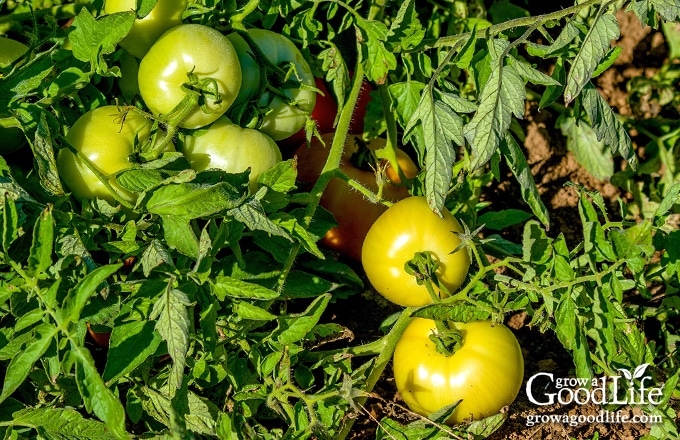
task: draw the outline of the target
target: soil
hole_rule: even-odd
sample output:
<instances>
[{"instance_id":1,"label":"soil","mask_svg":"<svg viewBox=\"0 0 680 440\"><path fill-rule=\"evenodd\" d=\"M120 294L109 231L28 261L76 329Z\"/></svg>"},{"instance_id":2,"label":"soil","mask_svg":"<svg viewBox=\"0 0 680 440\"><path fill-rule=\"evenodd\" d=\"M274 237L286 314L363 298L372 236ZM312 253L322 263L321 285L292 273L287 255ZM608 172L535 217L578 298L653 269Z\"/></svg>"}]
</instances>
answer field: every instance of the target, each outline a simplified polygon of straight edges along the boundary
<instances>
[{"instance_id":1,"label":"soil","mask_svg":"<svg viewBox=\"0 0 680 440\"><path fill-rule=\"evenodd\" d=\"M617 198L629 197L610 182L594 178L577 163L556 123L558 112L549 108L538 111L538 102L528 102L522 124L527 137L524 143L525 153L543 200L551 214L550 235L555 236L562 232L570 244L580 243L581 225L576 207L578 199L577 189L564 183L571 182L600 192L611 208L610 212L618 212ZM650 107L630 106L626 85L630 79L641 76L652 77L667 59L668 54L662 33L649 28L644 28L633 14L620 13L617 17L621 28L621 38L615 43L624 49L611 68L595 80L596 85L615 111L623 115L649 116L655 110ZM539 406L529 401L525 391L525 381L516 400L508 409L506 422L489 438L493 440L546 439L638 439L649 432L649 425L616 423L581 423L576 426L563 423L538 423L528 427L527 418L542 415L597 416L603 408L595 406ZM525 360L525 380L538 372L552 373L557 377L575 377L572 358L551 332L541 333L538 329L530 327L527 316L523 313L508 317L507 323L514 331L523 348ZM374 439L379 420L384 417L390 417L403 423L414 420L414 416L403 405L396 390L388 367L355 423L351 439ZM396 310L369 292L351 302L351 310L338 310L334 319L350 328L354 334L367 341L378 337L375 324ZM516 183L510 179L487 190L488 197L498 209L509 208L527 209L517 204L521 197ZM640 413L638 409L618 408L619 414L629 416ZM645 149L636 146L639 155ZM635 145L635 133L630 133ZM521 237L514 237L516 242L521 241ZM380 316L375 315L375 310L380 310ZM621 170L626 164L618 163Z\"/></svg>"}]
</instances>

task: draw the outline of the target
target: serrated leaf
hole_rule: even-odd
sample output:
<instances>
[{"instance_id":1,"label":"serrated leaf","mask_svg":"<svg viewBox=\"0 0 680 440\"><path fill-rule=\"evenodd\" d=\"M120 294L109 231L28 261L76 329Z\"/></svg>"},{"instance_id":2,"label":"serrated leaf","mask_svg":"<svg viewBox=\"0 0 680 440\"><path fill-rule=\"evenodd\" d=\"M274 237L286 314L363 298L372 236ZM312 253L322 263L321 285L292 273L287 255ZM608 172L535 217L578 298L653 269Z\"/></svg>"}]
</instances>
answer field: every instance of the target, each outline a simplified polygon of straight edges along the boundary
<instances>
[{"instance_id":1,"label":"serrated leaf","mask_svg":"<svg viewBox=\"0 0 680 440\"><path fill-rule=\"evenodd\" d=\"M618 38L620 34L618 24L615 17L607 12L597 16L580 45L580 50L574 58L568 75L564 94L567 105L573 101L581 92L584 86L590 82L593 74L603 58L610 48L612 41Z\"/></svg>"},{"instance_id":2,"label":"serrated leaf","mask_svg":"<svg viewBox=\"0 0 680 440\"><path fill-rule=\"evenodd\" d=\"M296 184L297 172L294 166L293 160L287 160L278 163L273 167L258 176L258 183L268 187L275 191L285 193L290 191L296 188Z\"/></svg>"},{"instance_id":3,"label":"serrated leaf","mask_svg":"<svg viewBox=\"0 0 680 440\"><path fill-rule=\"evenodd\" d=\"M425 167L426 171L425 182L426 197L430 206L440 216L444 205L444 199L451 183L452 173L452 167L455 160L455 150L453 145L454 139L462 140L462 119L451 108L441 101L435 101L432 90L429 86L423 90L417 110L412 116L405 129L405 137L409 136L417 125L421 128L425 145Z\"/></svg>"},{"instance_id":4,"label":"serrated leaf","mask_svg":"<svg viewBox=\"0 0 680 440\"><path fill-rule=\"evenodd\" d=\"M244 195L234 187L226 182L210 185L195 183L172 184L154 189L145 199L146 208L151 213L162 215L171 215L184 217L188 219L192 219L211 216L226 210L235 208L242 202Z\"/></svg>"},{"instance_id":5,"label":"serrated leaf","mask_svg":"<svg viewBox=\"0 0 680 440\"><path fill-rule=\"evenodd\" d=\"M61 196L65 194L58 176L56 162L54 154L55 149L52 140L52 136L49 123L47 119L48 115L56 125L56 120L52 115L47 112L41 111L39 121L37 127L33 144L34 159L38 169L38 174L42 187L52 196Z\"/></svg>"},{"instance_id":6,"label":"serrated leaf","mask_svg":"<svg viewBox=\"0 0 680 440\"><path fill-rule=\"evenodd\" d=\"M44 323L34 328L31 333L32 337L27 343L24 349L11 359L7 367L0 396L0 402L2 402L13 393L26 379L37 361L44 355L52 341L58 332L58 330L53 324Z\"/></svg>"},{"instance_id":7,"label":"serrated leaf","mask_svg":"<svg viewBox=\"0 0 680 440\"><path fill-rule=\"evenodd\" d=\"M95 19L87 8L83 8L75 18L71 26L73 30L69 34L69 39L72 45L73 56L80 61L91 62L93 71L104 73L109 69L101 55L113 53L117 49L117 45L129 32L136 18L136 13L132 11L116 13L102 16Z\"/></svg>"},{"instance_id":8,"label":"serrated leaf","mask_svg":"<svg viewBox=\"0 0 680 440\"><path fill-rule=\"evenodd\" d=\"M271 321L277 318L275 315L266 310L262 308L247 302L243 301L238 301L233 303L233 309L236 313L241 319L247 319L261 321Z\"/></svg>"},{"instance_id":9,"label":"serrated leaf","mask_svg":"<svg viewBox=\"0 0 680 440\"><path fill-rule=\"evenodd\" d=\"M548 58L556 56L576 38L580 35L581 31L578 25L572 21L568 21L562 28L557 38L549 45L541 45L534 43L529 43L527 46L528 53L534 56L544 58Z\"/></svg>"},{"instance_id":10,"label":"serrated leaf","mask_svg":"<svg viewBox=\"0 0 680 440\"><path fill-rule=\"evenodd\" d=\"M37 277L40 277L46 269L52 265L52 258L54 235L54 221L52 213L52 205L49 205L41 214L34 226L33 233L33 237L28 260L28 267L29 273L33 274Z\"/></svg>"},{"instance_id":11,"label":"serrated leaf","mask_svg":"<svg viewBox=\"0 0 680 440\"><path fill-rule=\"evenodd\" d=\"M3 78L0 82L0 108L8 108L10 104L35 93L36 89L43 85L46 77L50 75L54 69L55 65L48 52L44 52L31 59L27 64L22 65L20 69L16 70L11 74ZM35 116L31 116L32 121Z\"/></svg>"},{"instance_id":12,"label":"serrated leaf","mask_svg":"<svg viewBox=\"0 0 680 440\"><path fill-rule=\"evenodd\" d=\"M108 429L106 425L98 421L84 418L78 411L72 409L50 408L28 408L12 413L11 424L14 426L29 427L40 430L42 436L49 439L96 440L111 440L116 438Z\"/></svg>"},{"instance_id":13,"label":"serrated leaf","mask_svg":"<svg viewBox=\"0 0 680 440\"><path fill-rule=\"evenodd\" d=\"M539 111L554 103L563 93L566 82L566 70L564 67L564 61L562 58L558 58L555 63L551 77L552 76L558 84L553 86L548 86L543 94L539 103Z\"/></svg>"},{"instance_id":14,"label":"serrated leaf","mask_svg":"<svg viewBox=\"0 0 680 440\"><path fill-rule=\"evenodd\" d=\"M187 256L194 258L198 258L198 240L189 220L183 217L172 215L161 215L164 237L169 247Z\"/></svg>"},{"instance_id":15,"label":"serrated leaf","mask_svg":"<svg viewBox=\"0 0 680 440\"><path fill-rule=\"evenodd\" d=\"M97 291L105 281L109 277L120 269L124 263L117 263L99 267L82 278L75 287L69 290L66 297L63 302L62 308L59 312L62 320L61 324L66 326L70 323L77 322L80 318L80 314L89 300Z\"/></svg>"},{"instance_id":16,"label":"serrated leaf","mask_svg":"<svg viewBox=\"0 0 680 440\"><path fill-rule=\"evenodd\" d=\"M561 83L554 78L538 70L524 61L513 59L512 65L516 69L518 74L526 81L538 85L555 86L559 86Z\"/></svg>"},{"instance_id":17,"label":"serrated leaf","mask_svg":"<svg viewBox=\"0 0 680 440\"><path fill-rule=\"evenodd\" d=\"M521 223L529 219L531 215L524 211L516 209L507 209L497 212L487 212L478 217L478 224L484 224L486 229L502 230L514 225Z\"/></svg>"},{"instance_id":18,"label":"serrated leaf","mask_svg":"<svg viewBox=\"0 0 680 440\"><path fill-rule=\"evenodd\" d=\"M125 429L125 409L120 401L104 383L94 363L89 351L80 347L73 347L71 352L75 353L78 360L76 363L76 382L86 408L88 412L92 412L101 420L106 423L109 430L116 439L128 439L130 438Z\"/></svg>"},{"instance_id":19,"label":"serrated leaf","mask_svg":"<svg viewBox=\"0 0 680 440\"><path fill-rule=\"evenodd\" d=\"M15 201L9 197L9 194L5 192L3 195L3 203L2 208L0 211L0 215L2 219L2 247L5 259L8 261L9 257L8 253L11 245L18 237L19 227L19 217Z\"/></svg>"},{"instance_id":20,"label":"serrated leaf","mask_svg":"<svg viewBox=\"0 0 680 440\"><path fill-rule=\"evenodd\" d=\"M589 174L598 179L603 180L611 177L614 173L614 164L610 149L603 142L599 141L595 132L589 125L584 122L579 123L573 118L561 118L560 129L567 139L567 147L574 155L578 163L587 169Z\"/></svg>"},{"instance_id":21,"label":"serrated leaf","mask_svg":"<svg viewBox=\"0 0 680 440\"><path fill-rule=\"evenodd\" d=\"M512 65L503 66L502 60L493 60L491 74L483 88L479 100L479 107L477 112L470 122L465 126L464 134L471 147L472 155L470 167L474 170L486 165L496 151L509 130L513 115L518 119L523 117L526 92L522 79Z\"/></svg>"},{"instance_id":22,"label":"serrated leaf","mask_svg":"<svg viewBox=\"0 0 680 440\"><path fill-rule=\"evenodd\" d=\"M531 170L521 149L512 135L508 133L503 141L500 145L500 150L512 172L520 185L522 198L529 206L534 214L546 228L549 224L549 212L542 201Z\"/></svg>"},{"instance_id":23,"label":"serrated leaf","mask_svg":"<svg viewBox=\"0 0 680 440\"><path fill-rule=\"evenodd\" d=\"M453 62L458 68L463 69L467 69L470 65L475 53L475 51L477 40L477 26L475 25L471 31L469 37L453 60Z\"/></svg>"},{"instance_id":24,"label":"serrated leaf","mask_svg":"<svg viewBox=\"0 0 680 440\"><path fill-rule=\"evenodd\" d=\"M179 389L182 385L186 363L186 357L189 346L189 328L190 324L188 312L188 308L191 304L186 294L181 290L167 287L163 294L156 302L149 317L150 320L156 320L155 328L167 344L169 354L173 363L168 381L171 395L175 395L173 391Z\"/></svg>"},{"instance_id":25,"label":"serrated leaf","mask_svg":"<svg viewBox=\"0 0 680 440\"><path fill-rule=\"evenodd\" d=\"M152 270L164 263L174 265L171 254L161 241L156 239L152 239L144 251L133 269L137 269L140 265L145 276L148 277Z\"/></svg>"},{"instance_id":26,"label":"serrated leaf","mask_svg":"<svg viewBox=\"0 0 680 440\"><path fill-rule=\"evenodd\" d=\"M303 339L315 327L326 308L331 298L331 294L325 294L316 298L307 308L304 313L296 314L291 314L279 317L279 325L274 331L271 336L273 340L283 345L295 343Z\"/></svg>"},{"instance_id":27,"label":"serrated leaf","mask_svg":"<svg viewBox=\"0 0 680 440\"><path fill-rule=\"evenodd\" d=\"M680 201L680 183L674 183L671 187L667 192L663 199L657 208L654 214L654 218L660 218L665 216L672 208L676 204Z\"/></svg>"},{"instance_id":28,"label":"serrated leaf","mask_svg":"<svg viewBox=\"0 0 680 440\"><path fill-rule=\"evenodd\" d=\"M617 117L605 99L593 85L590 83L583 88L582 104L590 120L592 127L597 135L597 139L609 146L613 155L619 155L625 159L634 170L637 166L637 157L633 148L631 139L622 123Z\"/></svg>"},{"instance_id":29,"label":"serrated leaf","mask_svg":"<svg viewBox=\"0 0 680 440\"><path fill-rule=\"evenodd\" d=\"M411 49L417 46L422 40L425 35L426 31L418 19L418 15L415 6L415 0L407 0L402 2L396 15L390 25L390 42L392 42L398 47L398 51L403 51Z\"/></svg>"},{"instance_id":30,"label":"serrated leaf","mask_svg":"<svg viewBox=\"0 0 680 440\"><path fill-rule=\"evenodd\" d=\"M266 287L253 283L222 275L216 277L210 287L212 294L222 301L229 297L230 298L261 300L268 300L275 299L279 297L278 293Z\"/></svg>"},{"instance_id":31,"label":"serrated leaf","mask_svg":"<svg viewBox=\"0 0 680 440\"><path fill-rule=\"evenodd\" d=\"M292 242L292 238L285 229L271 221L266 215L257 197L256 197L243 204L228 211L227 214L231 216L238 221L242 223L251 230L261 230L269 234L282 237Z\"/></svg>"},{"instance_id":32,"label":"serrated leaf","mask_svg":"<svg viewBox=\"0 0 680 440\"><path fill-rule=\"evenodd\" d=\"M395 54L385 47L389 31L386 25L382 22L371 20L357 20L357 25L365 32L364 49L366 53L364 57L365 70L367 78L377 84L381 84L385 81L388 71L396 68L397 64Z\"/></svg>"},{"instance_id":33,"label":"serrated leaf","mask_svg":"<svg viewBox=\"0 0 680 440\"><path fill-rule=\"evenodd\" d=\"M161 340L160 336L154 330L154 323L150 321L131 321L114 326L111 336L106 365L102 377L108 383L115 383L123 376L132 371L154 353L160 344Z\"/></svg>"}]
</instances>

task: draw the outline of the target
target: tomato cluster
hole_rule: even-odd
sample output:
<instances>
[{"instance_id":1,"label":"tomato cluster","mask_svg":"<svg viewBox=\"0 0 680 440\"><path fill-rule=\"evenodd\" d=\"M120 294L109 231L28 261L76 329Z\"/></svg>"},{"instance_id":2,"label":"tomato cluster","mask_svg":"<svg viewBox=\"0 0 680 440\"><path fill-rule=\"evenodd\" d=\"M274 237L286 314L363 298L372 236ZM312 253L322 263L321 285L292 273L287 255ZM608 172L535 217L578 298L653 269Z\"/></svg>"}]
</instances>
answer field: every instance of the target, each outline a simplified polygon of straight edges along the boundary
<instances>
[{"instance_id":1,"label":"tomato cluster","mask_svg":"<svg viewBox=\"0 0 680 440\"><path fill-rule=\"evenodd\" d=\"M61 176L69 190L79 199L100 198L113 203L120 201L134 203L136 197L116 183L116 175L137 165L142 146L149 137L150 127L166 127L173 144L177 143L193 169L198 172L213 168L236 174L250 169L250 191L256 190L258 176L283 159L276 141L287 139L301 130L315 106L317 93L311 69L298 48L285 36L269 30L251 29L226 35L210 26L182 23L182 16L189 3L185 0L157 2L149 13L135 20L131 29L119 45L125 50L120 57L121 77L118 82L123 101L131 103L139 97L152 116L148 117L134 109L117 109L109 106L97 108L86 113L73 125L65 139L70 145L60 151L57 163ZM137 9L137 3L131 0L106 0L104 10L107 15ZM6 56L8 63L28 48L6 44L4 48L13 49ZM106 152L100 147L106 143Z\"/></svg>"}]
</instances>

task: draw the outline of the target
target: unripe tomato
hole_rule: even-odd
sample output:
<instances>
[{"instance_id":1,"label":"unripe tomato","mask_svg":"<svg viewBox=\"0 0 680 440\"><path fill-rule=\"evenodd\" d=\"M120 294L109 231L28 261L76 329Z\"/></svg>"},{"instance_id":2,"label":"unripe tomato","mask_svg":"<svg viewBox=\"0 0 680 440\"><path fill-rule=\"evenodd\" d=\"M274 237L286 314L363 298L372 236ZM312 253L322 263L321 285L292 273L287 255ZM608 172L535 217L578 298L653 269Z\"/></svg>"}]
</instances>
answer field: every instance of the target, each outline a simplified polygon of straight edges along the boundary
<instances>
[{"instance_id":1,"label":"unripe tomato","mask_svg":"<svg viewBox=\"0 0 680 440\"><path fill-rule=\"evenodd\" d=\"M358 191L351 188L347 182L338 178L332 178L320 200L321 205L335 216L338 226L331 229L323 238L321 242L328 247L358 261L361 261L361 249L368 230L378 217L387 209L384 205L371 203ZM309 146L305 142L294 152L298 162L298 180L308 188L317 180L327 159L334 134L328 133L321 136L326 145L325 147L318 138L313 138ZM350 160L353 154L359 150L359 143L363 142L359 136L349 135L346 140L340 170L348 176L373 192L378 190L374 171L360 169L353 165ZM383 187L383 199L394 202L410 196L406 186L397 186L402 182L395 170L389 165L386 173L390 182ZM405 152L397 150L398 162L406 177L411 178L417 174L418 168ZM371 141L366 147L370 150L377 150L385 147L385 139L378 138Z\"/></svg>"},{"instance_id":2,"label":"unripe tomato","mask_svg":"<svg viewBox=\"0 0 680 440\"><path fill-rule=\"evenodd\" d=\"M461 249L454 253L461 241L455 233L463 232L461 225L448 211L444 210L442 218L433 212L424 197L414 196L395 203L377 219L368 232L364 241L362 251L362 263L367 276L376 291L394 303L403 306L421 306L431 303L432 299L425 285L419 285L414 276L406 272L404 268L405 264L414 258L415 253L428 252L440 264L435 274L439 282L450 291L458 289L466 278L471 263L466 249ZM444 292L435 289L440 297L444 297Z\"/></svg>"},{"instance_id":3,"label":"unripe tomato","mask_svg":"<svg viewBox=\"0 0 680 440\"><path fill-rule=\"evenodd\" d=\"M228 39L217 30L200 24L183 24L166 31L152 46L142 60L139 67L138 78L140 93L145 103L154 114L166 117L182 102L186 95L185 86L197 87L191 84L189 76L193 76L199 81L213 80L202 87L219 93L219 101L213 96L203 95L187 116L176 124L180 127L194 129L209 125L225 113L238 95L242 79L241 69L235 49Z\"/></svg>"},{"instance_id":4,"label":"unripe tomato","mask_svg":"<svg viewBox=\"0 0 680 440\"><path fill-rule=\"evenodd\" d=\"M150 136L151 122L138 112L130 111L124 117L116 106L110 105L97 108L86 113L77 120L68 132L65 138L78 152L87 158L102 174L110 176L109 183L124 199L132 203L136 200L136 195L122 188L115 180L115 173L135 166L129 159L134 151L135 135L142 141ZM76 198L81 199L101 198L115 205L116 200L108 189L80 158L75 155L67 148L61 148L57 155L57 166L60 177Z\"/></svg>"},{"instance_id":5,"label":"unripe tomato","mask_svg":"<svg viewBox=\"0 0 680 440\"><path fill-rule=\"evenodd\" d=\"M466 323L449 323L449 328L454 328L462 333L462 347L449 356L438 352L429 334L436 331L436 323L430 319L415 318L405 330L397 344L393 357L393 367L395 384L402 398L412 411L426 416L462 400L446 423L452 425L472 419L476 420L494 415L513 402L518 394L523 380L524 362L520 345L512 332L502 324L492 325L491 321L477 321Z\"/></svg>"},{"instance_id":6,"label":"unripe tomato","mask_svg":"<svg viewBox=\"0 0 680 440\"><path fill-rule=\"evenodd\" d=\"M164 32L173 27L182 24L182 14L186 8L187 4L187 0L158 0L152 10L145 17L136 19L128 35L118 44L124 49L137 58L142 58L154 43ZM110 14L118 12L133 11L137 10L137 0L106 0L104 7L105 13Z\"/></svg>"},{"instance_id":7,"label":"unripe tomato","mask_svg":"<svg viewBox=\"0 0 680 440\"><path fill-rule=\"evenodd\" d=\"M243 172L250 168L249 182L250 192L256 192L258 176L271 168L282 160L281 153L276 143L268 136L255 129L243 128L233 123L227 117L222 117L205 130L200 130L191 135L186 135L183 139L182 150L193 169L198 172L209 169L219 169L229 173L238 173Z\"/></svg>"},{"instance_id":8,"label":"unripe tomato","mask_svg":"<svg viewBox=\"0 0 680 440\"><path fill-rule=\"evenodd\" d=\"M0 37L0 66L7 66L14 62L28 51L28 47L22 43L5 37Z\"/></svg>"},{"instance_id":9,"label":"unripe tomato","mask_svg":"<svg viewBox=\"0 0 680 440\"><path fill-rule=\"evenodd\" d=\"M299 49L286 36L264 29L249 29L248 34L269 62L286 70L290 62L294 64L298 77L293 74L287 82L283 83L284 78L279 78L271 73L267 73L270 85L280 89L285 97L285 100L268 90L260 91L261 67L253 56L253 52L246 41L237 33L230 34L229 38L236 49L243 74L244 81L237 99L238 106L255 100L262 115L258 129L268 135L276 141L284 139L294 134L304 127L307 117L313 111L316 100L316 92L299 87L298 78L303 85L314 87L315 81L311 69Z\"/></svg>"}]
</instances>

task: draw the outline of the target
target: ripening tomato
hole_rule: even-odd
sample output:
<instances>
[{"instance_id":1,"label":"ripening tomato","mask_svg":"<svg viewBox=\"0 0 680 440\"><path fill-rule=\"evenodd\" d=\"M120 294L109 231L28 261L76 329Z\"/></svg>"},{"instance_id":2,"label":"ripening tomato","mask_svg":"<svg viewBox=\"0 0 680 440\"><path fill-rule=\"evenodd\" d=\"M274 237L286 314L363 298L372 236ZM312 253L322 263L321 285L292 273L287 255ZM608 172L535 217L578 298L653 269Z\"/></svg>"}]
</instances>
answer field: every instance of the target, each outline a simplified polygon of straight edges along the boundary
<instances>
[{"instance_id":1,"label":"ripening tomato","mask_svg":"<svg viewBox=\"0 0 680 440\"><path fill-rule=\"evenodd\" d=\"M469 256L465 248L453 252L462 242L455 232L463 232L461 225L448 211L444 210L442 218L433 212L424 197L414 196L395 203L377 219L368 232L364 241L362 251L362 263L367 276L376 291L395 304L406 306L421 306L431 303L432 299L425 285L419 285L414 276L406 272L404 268L405 264L413 259L417 252L428 252L440 264L435 274L442 285L452 292L461 286L467 275L470 264ZM440 297L444 297L444 292L438 291Z\"/></svg>"},{"instance_id":2,"label":"ripening tomato","mask_svg":"<svg viewBox=\"0 0 680 440\"><path fill-rule=\"evenodd\" d=\"M5 37L0 37L0 66L7 66L9 65L18 59L28 51L28 47L22 43Z\"/></svg>"},{"instance_id":3,"label":"ripening tomato","mask_svg":"<svg viewBox=\"0 0 680 440\"><path fill-rule=\"evenodd\" d=\"M130 111L124 117L116 106L111 105L97 108L86 113L77 120L69 130L65 138L77 151L88 159L94 167L109 178L109 182L114 190L126 201L133 203L137 196L118 185L115 179L115 173L135 166L129 159L134 151L135 136L141 141L149 137L152 123L138 112ZM80 158L75 155L67 148L61 148L57 155L57 166L60 177L76 198L81 199L101 198L115 205L116 200L108 189Z\"/></svg>"},{"instance_id":4,"label":"ripening tomato","mask_svg":"<svg viewBox=\"0 0 680 440\"><path fill-rule=\"evenodd\" d=\"M449 328L454 328L462 333L462 346L450 356L438 352L430 336L437 328L435 321L415 317L405 330L397 344L393 357L393 369L396 386L402 398L411 410L425 416L462 400L446 423L451 425L470 420L477 420L494 415L513 402L518 394L523 380L524 362L520 345L511 330L502 324L492 325L491 321L477 321L466 323L449 322Z\"/></svg>"},{"instance_id":5,"label":"ripening tomato","mask_svg":"<svg viewBox=\"0 0 680 440\"><path fill-rule=\"evenodd\" d=\"M129 53L138 58L142 58L154 43L164 32L173 27L182 24L182 14L186 8L188 0L158 0L153 8L145 17L136 19L131 29L126 36L119 44L124 49ZM110 14L118 12L137 11L137 6L138 2L135 0L106 0L104 7L105 13Z\"/></svg>"},{"instance_id":6,"label":"ripening tomato","mask_svg":"<svg viewBox=\"0 0 680 440\"><path fill-rule=\"evenodd\" d=\"M183 139L182 150L193 169L198 172L209 169L218 169L230 173L239 173L250 169L249 186L251 192L255 192L257 188L257 180L260 175L274 166L282 160L281 153L276 143L265 134L255 129L243 128L233 123L227 117L222 117L211 125L205 130L199 130L190 135L185 135Z\"/></svg>"},{"instance_id":7,"label":"ripening tomato","mask_svg":"<svg viewBox=\"0 0 680 440\"><path fill-rule=\"evenodd\" d=\"M280 77L273 72L266 71L269 86L278 89L284 99L266 88L261 91L261 66L253 56L253 51L243 37L237 33L232 33L228 37L236 49L243 74L244 81L237 99L237 105L247 105L254 102L261 116L258 129L276 141L290 137L304 127L307 117L314 110L317 92L303 88L299 84L314 87L315 81L310 67L302 54L292 41L282 34L263 29L249 29L248 34L270 63L287 71L291 62L295 67L295 72L288 79Z\"/></svg>"},{"instance_id":8,"label":"ripening tomato","mask_svg":"<svg viewBox=\"0 0 680 440\"><path fill-rule=\"evenodd\" d=\"M138 73L139 89L144 102L155 115L171 120L177 116L171 114L185 98L188 88L204 90L197 104L176 124L180 127L193 129L207 126L224 114L237 97L241 86L242 75L237 53L229 39L213 28L198 24L183 24L166 31L153 45L141 60ZM191 77L200 84L192 83Z\"/></svg>"},{"instance_id":9,"label":"ripening tomato","mask_svg":"<svg viewBox=\"0 0 680 440\"><path fill-rule=\"evenodd\" d=\"M321 205L335 216L338 226L330 230L321 241L324 245L360 262L363 241L373 222L387 209L384 205L371 203L359 192L351 188L346 181L334 177L329 183L320 201ZM309 146L304 142L296 151L298 166L298 180L309 188L318 178L327 159L334 134L328 133L321 136L326 145L324 146L318 138L313 138ZM346 140L340 170L354 180L373 191L377 191L376 177L374 171L357 168L351 162L352 155L359 150L360 144L365 143L359 136L349 135ZM390 182L383 187L383 199L394 202L410 196L406 186L400 186L401 180L393 167L387 166L387 176ZM413 178L418 172L418 168L405 152L397 150L397 159L406 178ZM365 146L370 150L378 150L385 147L386 141L378 137Z\"/></svg>"}]
</instances>

